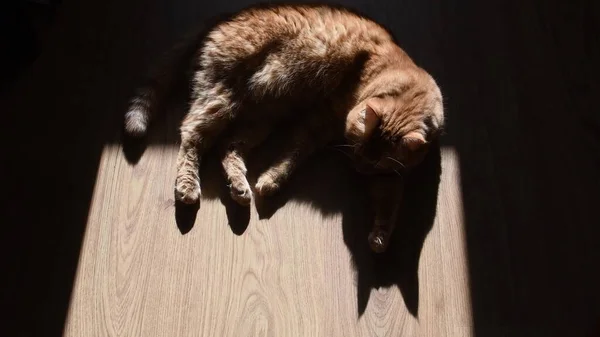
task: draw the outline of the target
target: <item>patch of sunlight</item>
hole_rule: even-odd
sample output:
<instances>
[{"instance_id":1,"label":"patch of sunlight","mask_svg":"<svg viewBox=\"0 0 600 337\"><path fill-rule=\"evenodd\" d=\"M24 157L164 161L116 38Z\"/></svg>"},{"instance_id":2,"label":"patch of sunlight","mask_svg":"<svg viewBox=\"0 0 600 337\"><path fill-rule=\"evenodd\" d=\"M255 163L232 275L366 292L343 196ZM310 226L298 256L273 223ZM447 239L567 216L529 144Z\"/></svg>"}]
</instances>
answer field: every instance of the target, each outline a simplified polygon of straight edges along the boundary
<instances>
[{"instance_id":1,"label":"patch of sunlight","mask_svg":"<svg viewBox=\"0 0 600 337\"><path fill-rule=\"evenodd\" d=\"M440 266L443 271L443 285L445 296L446 318L449 336L474 336L469 276L468 255L463 201L462 197L459 155L453 147L442 147L442 174L439 191L437 215L434 227L438 231L441 262Z\"/></svg>"}]
</instances>

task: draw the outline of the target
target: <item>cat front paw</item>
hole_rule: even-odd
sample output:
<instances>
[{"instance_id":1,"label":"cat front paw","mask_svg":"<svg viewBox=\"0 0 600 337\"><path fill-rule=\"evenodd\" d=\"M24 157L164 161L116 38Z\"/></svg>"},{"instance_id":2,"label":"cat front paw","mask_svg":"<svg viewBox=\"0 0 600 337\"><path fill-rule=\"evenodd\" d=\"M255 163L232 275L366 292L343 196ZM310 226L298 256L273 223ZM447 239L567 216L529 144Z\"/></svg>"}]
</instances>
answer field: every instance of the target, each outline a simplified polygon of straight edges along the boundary
<instances>
[{"instance_id":1,"label":"cat front paw","mask_svg":"<svg viewBox=\"0 0 600 337\"><path fill-rule=\"evenodd\" d=\"M199 184L188 180L178 179L175 188L175 198L180 201L186 204L193 204L198 203L200 198L201 192Z\"/></svg>"},{"instance_id":2,"label":"cat front paw","mask_svg":"<svg viewBox=\"0 0 600 337\"><path fill-rule=\"evenodd\" d=\"M242 182L240 183L232 183L230 186L230 192L232 199L242 206L250 206L252 199L252 192L250 186L247 182Z\"/></svg>"},{"instance_id":3,"label":"cat front paw","mask_svg":"<svg viewBox=\"0 0 600 337\"><path fill-rule=\"evenodd\" d=\"M263 174L258 180L255 186L256 191L258 195L265 197L266 196L270 196L274 194L279 190L280 186L271 176L267 174Z\"/></svg>"}]
</instances>

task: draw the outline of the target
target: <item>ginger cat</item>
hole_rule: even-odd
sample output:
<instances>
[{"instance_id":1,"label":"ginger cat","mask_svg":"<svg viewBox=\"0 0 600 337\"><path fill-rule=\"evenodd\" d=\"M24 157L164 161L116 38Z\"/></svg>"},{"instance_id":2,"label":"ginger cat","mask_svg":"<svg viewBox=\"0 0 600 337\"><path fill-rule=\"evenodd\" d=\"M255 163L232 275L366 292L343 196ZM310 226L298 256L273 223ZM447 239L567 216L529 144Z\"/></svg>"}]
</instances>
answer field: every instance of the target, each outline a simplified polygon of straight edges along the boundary
<instances>
[{"instance_id":1,"label":"ginger cat","mask_svg":"<svg viewBox=\"0 0 600 337\"><path fill-rule=\"evenodd\" d=\"M190 109L181 125L181 144L178 156L175 189L176 198L185 203L198 203L201 192L199 169L202 156L226 130L230 133L221 150L224 173L231 184L231 195L239 204L248 205L252 198L252 189L246 178L246 159L250 151L266 139L273 128L282 125L291 126L289 142L278 160L260 176L255 187L256 193L261 196L271 195L280 189L298 165L316 150L334 141L343 141L353 157L358 171L368 174L398 173L419 164L427 152L429 144L439 136L444 122L442 95L434 79L424 70L417 66L397 44L387 30L373 21L343 8L326 5L269 5L251 7L234 14L188 44L187 55L177 62L193 65L193 96ZM131 135L145 135L154 107L168 94L172 82L178 75L166 71L156 78L135 97L125 117L125 129ZM391 232L390 219L377 217L376 226L369 240L374 251L385 251ZM393 208L374 205L377 213L385 217L395 217ZM385 202L385 196L372 191L377 204ZM374 186L381 186L379 178L374 178Z\"/></svg>"}]
</instances>

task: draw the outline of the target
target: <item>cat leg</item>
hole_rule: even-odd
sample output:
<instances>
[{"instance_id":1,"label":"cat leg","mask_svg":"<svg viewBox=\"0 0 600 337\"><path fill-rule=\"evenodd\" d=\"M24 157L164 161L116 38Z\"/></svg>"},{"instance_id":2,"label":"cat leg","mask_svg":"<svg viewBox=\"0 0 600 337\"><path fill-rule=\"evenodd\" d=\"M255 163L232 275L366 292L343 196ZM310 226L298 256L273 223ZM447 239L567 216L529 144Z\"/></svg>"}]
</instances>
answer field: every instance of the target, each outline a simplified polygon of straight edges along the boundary
<instances>
[{"instance_id":1,"label":"cat leg","mask_svg":"<svg viewBox=\"0 0 600 337\"><path fill-rule=\"evenodd\" d=\"M289 178L298 166L316 150L320 147L325 145L326 141L322 137L315 137L315 132L312 132L309 125L304 124L300 124L291 131L290 138L287 139L282 153L275 162L264 172L259 177L255 186L256 191L259 196L270 196L277 192L280 188Z\"/></svg>"},{"instance_id":2,"label":"cat leg","mask_svg":"<svg viewBox=\"0 0 600 337\"><path fill-rule=\"evenodd\" d=\"M300 163L305 160L308 156L314 152L314 148L305 144L298 144L298 147L286 149L286 150L278 159L278 160L263 173L259 177L255 186L256 191L259 196L269 196L275 194L288 179Z\"/></svg>"},{"instance_id":3,"label":"cat leg","mask_svg":"<svg viewBox=\"0 0 600 337\"><path fill-rule=\"evenodd\" d=\"M232 117L233 113L233 106L226 91L221 87L217 87L206 95L203 95L195 100L181 125L181 143L177 159L177 176L175 186L175 195L176 199L187 204L192 204L198 202L201 192L200 185L199 168L202 155L210 145L211 141L219 135Z\"/></svg>"},{"instance_id":4,"label":"cat leg","mask_svg":"<svg viewBox=\"0 0 600 337\"><path fill-rule=\"evenodd\" d=\"M402 177L389 175L383 176L369 176L368 186L372 205L375 216L373 228L368 237L369 246L373 252L380 253L385 252L389 245L391 236L395 228L402 199L403 187Z\"/></svg>"},{"instance_id":5,"label":"cat leg","mask_svg":"<svg viewBox=\"0 0 600 337\"><path fill-rule=\"evenodd\" d=\"M221 161L225 176L229 183L231 198L244 207L251 203L252 195L252 191L246 176L247 171L246 164L247 156L251 150L262 143L267 137L271 130L271 125L267 123L258 123L253 125L241 125L232 130L232 136L224 141L222 145L222 157Z\"/></svg>"}]
</instances>

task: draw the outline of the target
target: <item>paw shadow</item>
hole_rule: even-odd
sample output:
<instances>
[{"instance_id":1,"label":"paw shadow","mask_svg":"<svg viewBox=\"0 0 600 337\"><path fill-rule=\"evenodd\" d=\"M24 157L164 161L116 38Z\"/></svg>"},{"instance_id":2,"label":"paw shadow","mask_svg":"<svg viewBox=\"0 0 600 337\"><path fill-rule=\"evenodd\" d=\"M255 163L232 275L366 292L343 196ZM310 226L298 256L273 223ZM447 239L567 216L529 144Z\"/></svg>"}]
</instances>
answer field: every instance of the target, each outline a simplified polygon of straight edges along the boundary
<instances>
[{"instance_id":1,"label":"paw shadow","mask_svg":"<svg viewBox=\"0 0 600 337\"><path fill-rule=\"evenodd\" d=\"M211 199L218 199L225 208L229 225L233 233L237 235L242 235L246 230L249 224L251 211L250 206L243 206L234 201L232 198L218 158L213 152L208 152L205 157L206 159L201 169L202 195L202 200Z\"/></svg>"},{"instance_id":2,"label":"paw shadow","mask_svg":"<svg viewBox=\"0 0 600 337\"><path fill-rule=\"evenodd\" d=\"M178 228L183 235L191 231L195 223L200 204L198 203L189 205L185 204L180 201L175 201L175 217Z\"/></svg>"}]
</instances>

